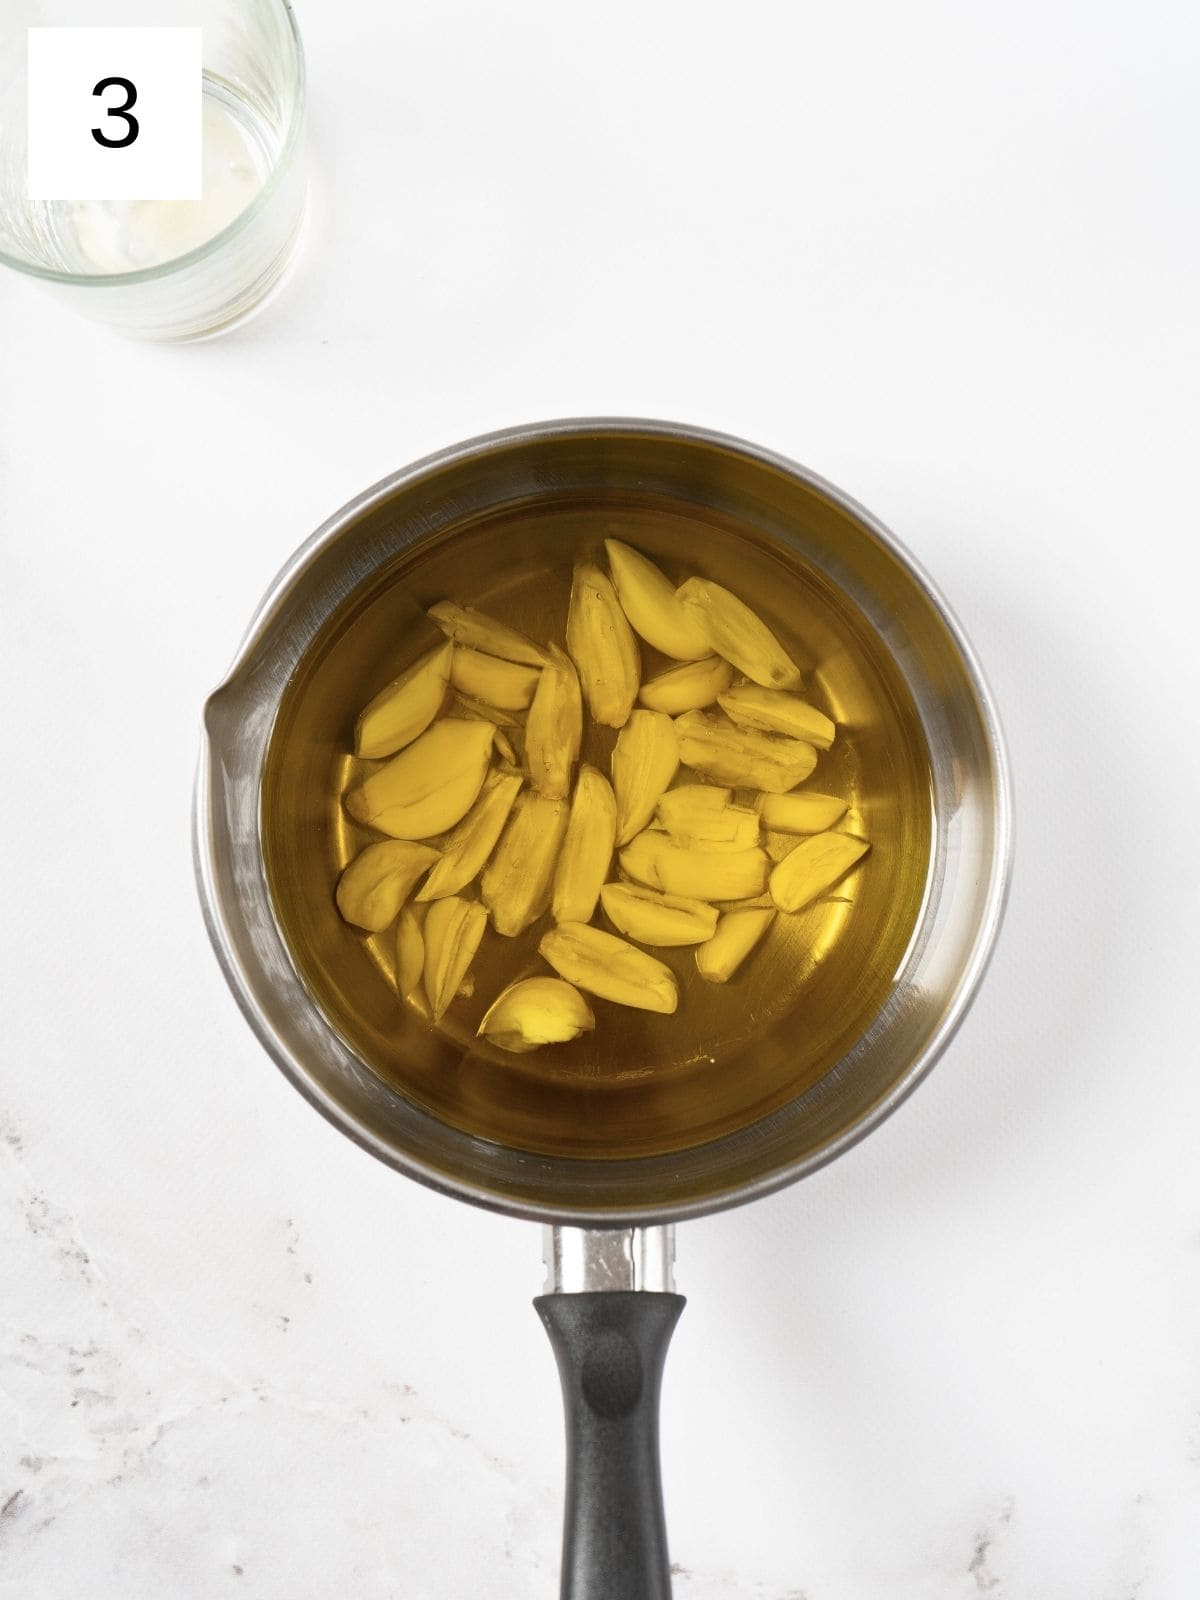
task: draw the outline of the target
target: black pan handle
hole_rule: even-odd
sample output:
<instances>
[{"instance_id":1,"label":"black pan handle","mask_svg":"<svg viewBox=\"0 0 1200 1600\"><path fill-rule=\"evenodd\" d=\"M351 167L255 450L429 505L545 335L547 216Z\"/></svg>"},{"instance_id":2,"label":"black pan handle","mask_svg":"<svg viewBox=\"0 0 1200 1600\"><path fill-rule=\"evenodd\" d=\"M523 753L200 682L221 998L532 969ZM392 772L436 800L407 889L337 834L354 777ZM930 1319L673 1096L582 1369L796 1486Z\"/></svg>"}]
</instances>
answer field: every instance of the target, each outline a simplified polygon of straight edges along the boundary
<instances>
[{"instance_id":1,"label":"black pan handle","mask_svg":"<svg viewBox=\"0 0 1200 1600\"><path fill-rule=\"evenodd\" d=\"M559 1369L565 1408L567 1466L561 1600L670 1600L671 1588L659 1459L659 1401L665 1353L686 1299L678 1294L640 1290L606 1290L598 1292L551 1293L533 1301L550 1337Z\"/></svg>"}]
</instances>

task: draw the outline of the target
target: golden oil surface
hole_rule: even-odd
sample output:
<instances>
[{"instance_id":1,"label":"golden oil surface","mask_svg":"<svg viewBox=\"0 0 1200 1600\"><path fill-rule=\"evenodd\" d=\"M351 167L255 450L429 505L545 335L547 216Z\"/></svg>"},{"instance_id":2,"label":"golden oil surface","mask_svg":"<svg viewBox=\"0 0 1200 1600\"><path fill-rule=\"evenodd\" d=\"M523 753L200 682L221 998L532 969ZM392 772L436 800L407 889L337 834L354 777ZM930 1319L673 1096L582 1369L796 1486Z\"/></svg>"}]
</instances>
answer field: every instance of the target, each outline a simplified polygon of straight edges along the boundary
<instances>
[{"instance_id":1,"label":"golden oil surface","mask_svg":"<svg viewBox=\"0 0 1200 1600\"><path fill-rule=\"evenodd\" d=\"M663 508L655 505L563 505L493 516L419 542L359 592L325 627L286 691L268 751L260 813L268 883L285 940L311 996L347 1042L376 1073L439 1118L478 1136L533 1152L611 1159L688 1148L753 1123L811 1087L854 1045L889 998L925 896L934 820L925 740L908 691L879 636L829 579L750 532ZM652 556L676 583L695 572L724 583L757 610L808 672L804 694L838 723L838 739L803 787L848 798L850 808L838 827L871 840L871 854L830 896L795 916L778 915L766 939L727 985L700 980L691 949L653 951L676 972L681 997L675 1015L659 1016L592 999L596 1030L574 1042L515 1057L475 1037L482 1014L509 981L549 970L536 952L548 915L515 940L487 932L472 970L474 993L456 1000L439 1025L396 995L394 929L370 938L340 921L333 890L340 869L373 835L350 820L340 798L367 768L350 755L356 714L378 690L440 637L423 610L441 598L478 606L538 639L563 641L573 561L585 555L602 559L604 537L617 536ZM607 772L614 734L585 720L584 758ZM776 859L800 841L793 835L767 834L764 842ZM642 644L643 678L673 664Z\"/></svg>"}]
</instances>

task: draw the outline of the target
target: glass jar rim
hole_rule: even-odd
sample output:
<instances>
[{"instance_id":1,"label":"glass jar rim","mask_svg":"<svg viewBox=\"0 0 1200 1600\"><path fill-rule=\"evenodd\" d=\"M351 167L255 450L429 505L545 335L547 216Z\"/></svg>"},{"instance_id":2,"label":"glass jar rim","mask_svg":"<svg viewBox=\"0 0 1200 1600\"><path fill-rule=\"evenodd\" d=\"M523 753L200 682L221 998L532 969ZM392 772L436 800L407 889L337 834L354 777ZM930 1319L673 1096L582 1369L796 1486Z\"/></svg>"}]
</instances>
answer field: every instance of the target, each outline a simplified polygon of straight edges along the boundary
<instances>
[{"instance_id":1,"label":"glass jar rim","mask_svg":"<svg viewBox=\"0 0 1200 1600\"><path fill-rule=\"evenodd\" d=\"M281 175L294 153L300 137L306 106L306 65L303 45L291 0L279 0L287 21L295 54L295 96L284 144L263 185L240 213L208 239L184 253L158 264L114 273L83 274L46 267L13 255L0 247L0 264L41 281L83 288L113 288L159 280L205 260L228 241L244 230L266 205L281 180Z\"/></svg>"}]
</instances>

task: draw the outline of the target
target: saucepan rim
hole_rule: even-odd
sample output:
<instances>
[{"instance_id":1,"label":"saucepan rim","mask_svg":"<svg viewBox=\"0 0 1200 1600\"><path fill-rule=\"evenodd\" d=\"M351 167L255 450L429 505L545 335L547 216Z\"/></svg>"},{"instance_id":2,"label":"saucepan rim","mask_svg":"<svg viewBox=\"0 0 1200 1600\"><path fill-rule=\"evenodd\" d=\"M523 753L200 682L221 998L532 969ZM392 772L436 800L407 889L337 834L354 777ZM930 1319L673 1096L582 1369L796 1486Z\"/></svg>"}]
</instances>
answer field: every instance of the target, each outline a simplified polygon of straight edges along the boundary
<instances>
[{"instance_id":1,"label":"saucepan rim","mask_svg":"<svg viewBox=\"0 0 1200 1600\"><path fill-rule=\"evenodd\" d=\"M229 670L208 700L193 811L194 864L205 920L216 956L237 1002L258 1039L294 1087L340 1131L382 1161L431 1188L501 1213L543 1222L599 1226L663 1223L711 1213L772 1193L817 1170L855 1146L892 1114L923 1080L954 1037L974 997L994 951L1010 886L1014 836L1011 772L997 707L973 647L949 604L918 561L883 523L842 489L785 456L732 435L688 424L641 418L585 417L524 424L475 436L428 455L380 479L337 510L288 558L260 601ZM313 563L365 516L402 489L463 462L513 448L585 436L633 434L732 452L786 475L835 504L865 528L914 581L945 625L973 694L993 773L992 872L972 946L960 967L956 987L928 1040L893 1084L858 1119L818 1149L717 1192L647 1205L578 1208L516 1197L465 1177L446 1173L369 1128L313 1078L295 1052L277 1034L255 999L234 947L214 866L209 774L213 752L208 709L237 682L267 630Z\"/></svg>"}]
</instances>

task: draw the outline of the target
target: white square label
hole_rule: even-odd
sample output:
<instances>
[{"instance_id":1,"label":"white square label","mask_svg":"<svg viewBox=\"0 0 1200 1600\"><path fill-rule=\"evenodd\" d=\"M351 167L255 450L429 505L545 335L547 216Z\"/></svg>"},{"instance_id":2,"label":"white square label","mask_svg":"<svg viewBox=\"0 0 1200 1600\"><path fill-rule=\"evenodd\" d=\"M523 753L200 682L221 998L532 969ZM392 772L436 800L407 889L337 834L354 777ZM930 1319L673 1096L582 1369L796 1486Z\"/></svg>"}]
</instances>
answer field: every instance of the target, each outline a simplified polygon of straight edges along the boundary
<instances>
[{"instance_id":1,"label":"white square label","mask_svg":"<svg viewBox=\"0 0 1200 1600\"><path fill-rule=\"evenodd\" d=\"M202 49L200 28L148 27L28 28L28 196L40 200L185 200L202 198Z\"/></svg>"}]
</instances>

